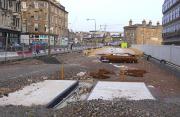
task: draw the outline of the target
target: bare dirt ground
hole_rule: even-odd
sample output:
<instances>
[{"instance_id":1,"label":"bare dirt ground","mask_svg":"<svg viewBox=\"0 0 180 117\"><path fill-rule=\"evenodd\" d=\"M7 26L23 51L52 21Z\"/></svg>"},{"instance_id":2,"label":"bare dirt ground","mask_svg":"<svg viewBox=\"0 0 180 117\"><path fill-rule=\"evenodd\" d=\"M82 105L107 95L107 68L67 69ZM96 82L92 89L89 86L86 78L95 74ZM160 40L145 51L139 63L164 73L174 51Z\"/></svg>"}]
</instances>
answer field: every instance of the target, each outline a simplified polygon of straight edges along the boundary
<instances>
[{"instance_id":1,"label":"bare dirt ground","mask_svg":"<svg viewBox=\"0 0 180 117\"><path fill-rule=\"evenodd\" d=\"M68 53L70 54L66 54L58 56L44 58L34 59L30 59L22 61L14 62L10 63L6 65L0 65L0 96L4 95L8 95L8 93L13 92L26 86L32 83L38 82L49 79L53 80L60 79L61 64L63 63L64 64L65 78L69 79L76 75L78 73L84 70L85 68L80 66L79 64L76 64L71 61L78 61L80 60L82 55L77 53Z\"/></svg>"},{"instance_id":2,"label":"bare dirt ground","mask_svg":"<svg viewBox=\"0 0 180 117\"><path fill-rule=\"evenodd\" d=\"M3 117L9 117L13 116L16 117L33 116L41 117L43 114L43 117L54 117L58 116L75 117L80 115L89 117L96 116L103 116L112 117L110 116L119 117L131 117L140 116L138 113L141 113L142 117L179 117L180 115L179 107L180 103L180 77L175 73L179 72L153 61L153 60L148 61L143 58L140 59L138 63L129 64L125 63L121 64L111 63L113 64L105 63L101 63L97 57L89 57L85 56L81 53L68 53L70 54L59 55L48 58L30 59L18 62L9 63L8 65L0 65L0 89L4 91L3 93L1 90L1 96L6 95L7 97L9 92L12 92L32 83L37 82L48 79L61 79L60 74L62 62L64 66L65 79L82 79L80 80L93 79L89 76L90 72L96 72L100 69L106 69L115 73L110 75L110 78L106 79L94 79L94 82L101 80L104 81L111 81L134 82L145 82L145 83L152 94L157 100L155 101L144 101L140 102L124 101L107 102L103 101L89 101L91 102L84 101L71 104L62 109L57 110L45 109L45 107L30 107L14 106L0 107L0 112ZM121 79L119 75L120 71L120 68L113 66L116 65L120 66L122 65L127 66L133 68L137 68L142 69L147 71L144 77L139 77L125 76L124 80ZM77 77L77 74L81 72L86 72L86 75L82 77Z\"/></svg>"}]
</instances>

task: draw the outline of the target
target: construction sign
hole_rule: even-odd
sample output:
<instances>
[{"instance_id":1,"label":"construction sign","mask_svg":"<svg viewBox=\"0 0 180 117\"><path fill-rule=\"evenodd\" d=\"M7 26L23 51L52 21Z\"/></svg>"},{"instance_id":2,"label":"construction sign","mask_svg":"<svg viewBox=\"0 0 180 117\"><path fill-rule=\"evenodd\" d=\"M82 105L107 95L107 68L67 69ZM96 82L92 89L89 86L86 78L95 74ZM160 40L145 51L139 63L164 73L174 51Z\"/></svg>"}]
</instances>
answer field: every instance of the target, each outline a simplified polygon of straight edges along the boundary
<instances>
[{"instance_id":1,"label":"construction sign","mask_svg":"<svg viewBox=\"0 0 180 117\"><path fill-rule=\"evenodd\" d=\"M127 48L128 46L129 45L125 42L122 42L121 44L121 48Z\"/></svg>"}]
</instances>

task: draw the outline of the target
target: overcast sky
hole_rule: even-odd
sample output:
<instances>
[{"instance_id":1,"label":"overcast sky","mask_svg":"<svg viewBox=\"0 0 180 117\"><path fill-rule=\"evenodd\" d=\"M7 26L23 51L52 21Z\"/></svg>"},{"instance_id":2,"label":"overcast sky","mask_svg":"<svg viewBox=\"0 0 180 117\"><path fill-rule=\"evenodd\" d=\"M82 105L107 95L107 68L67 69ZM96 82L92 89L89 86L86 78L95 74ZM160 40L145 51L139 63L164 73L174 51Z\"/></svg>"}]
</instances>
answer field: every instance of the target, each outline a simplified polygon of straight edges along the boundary
<instances>
[{"instance_id":1,"label":"overcast sky","mask_svg":"<svg viewBox=\"0 0 180 117\"><path fill-rule=\"evenodd\" d=\"M85 31L94 30L94 21L88 21L86 20L87 18L96 19L97 25L97 29L100 29L100 25L107 25L107 30L110 31L122 31L123 27L123 26L128 25L128 22L131 18L133 21L133 23L141 23L142 20L145 19L149 22L149 20L152 20L153 24L156 24L157 21L162 21L162 5L164 1L165 0L60 0L61 4L66 7L66 9L69 13L69 28L73 29L75 31Z\"/></svg>"}]
</instances>

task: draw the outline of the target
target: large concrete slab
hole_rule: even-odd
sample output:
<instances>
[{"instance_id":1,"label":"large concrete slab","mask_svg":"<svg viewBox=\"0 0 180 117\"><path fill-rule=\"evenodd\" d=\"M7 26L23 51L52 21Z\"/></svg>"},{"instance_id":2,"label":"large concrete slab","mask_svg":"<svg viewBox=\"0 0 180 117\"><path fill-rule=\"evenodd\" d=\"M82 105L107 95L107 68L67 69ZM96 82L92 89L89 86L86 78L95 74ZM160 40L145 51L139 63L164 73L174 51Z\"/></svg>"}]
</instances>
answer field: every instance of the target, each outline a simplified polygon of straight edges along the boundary
<instances>
[{"instance_id":1,"label":"large concrete slab","mask_svg":"<svg viewBox=\"0 0 180 117\"><path fill-rule=\"evenodd\" d=\"M17 91L13 93L10 93L8 97L6 97L0 98L0 105L21 105L25 106L40 105L47 105L55 99L57 99L57 95L58 96L62 93L63 93L69 88L75 84L77 83L77 81L63 80L47 80L39 83L33 84L32 84L29 86L25 87L21 90Z\"/></svg>"},{"instance_id":2,"label":"large concrete slab","mask_svg":"<svg viewBox=\"0 0 180 117\"><path fill-rule=\"evenodd\" d=\"M122 48L108 47L104 48L102 48L95 51L94 54L98 55L103 54L121 54L128 53L133 55L136 53L132 50L127 48L126 49Z\"/></svg>"},{"instance_id":3,"label":"large concrete slab","mask_svg":"<svg viewBox=\"0 0 180 117\"><path fill-rule=\"evenodd\" d=\"M144 83L139 83L135 82L129 83L131 82L98 82L97 84L90 95L88 99L88 100L99 99L108 100L112 100L116 98L123 98L129 100L140 100L149 99L153 100L155 99L151 94Z\"/></svg>"}]
</instances>

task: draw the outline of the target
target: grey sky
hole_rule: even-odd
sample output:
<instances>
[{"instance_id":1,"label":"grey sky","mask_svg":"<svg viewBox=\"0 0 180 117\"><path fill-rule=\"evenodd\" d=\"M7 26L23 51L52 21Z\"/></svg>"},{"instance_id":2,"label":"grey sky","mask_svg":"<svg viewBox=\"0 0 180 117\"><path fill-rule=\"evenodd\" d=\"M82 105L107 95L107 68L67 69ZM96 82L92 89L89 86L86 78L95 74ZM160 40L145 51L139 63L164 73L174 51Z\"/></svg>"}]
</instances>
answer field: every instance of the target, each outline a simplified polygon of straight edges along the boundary
<instances>
[{"instance_id":1,"label":"grey sky","mask_svg":"<svg viewBox=\"0 0 180 117\"><path fill-rule=\"evenodd\" d=\"M94 30L94 22L92 21L88 21L85 19L90 18L96 19L97 25L97 29L100 29L100 25L104 25L105 23L107 26L107 30L112 31L122 31L123 26L127 25L130 18L131 19L132 19L134 23L140 23L144 19L148 20L146 21L152 20L152 21L154 25L157 21L161 22L162 18L162 5L164 1L165 0L60 0L61 4L65 6L67 11L69 12L69 28L73 29L75 31L85 31Z\"/></svg>"}]
</instances>

